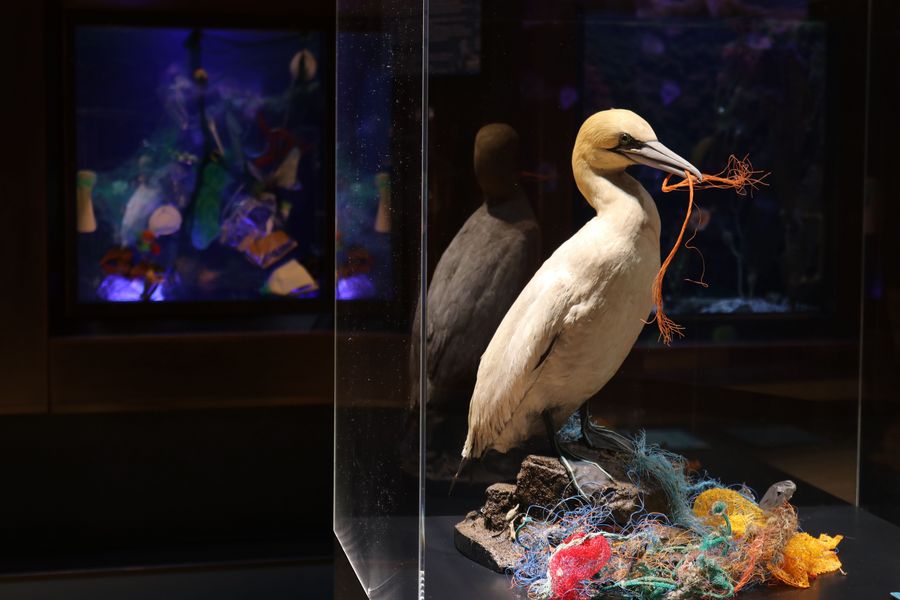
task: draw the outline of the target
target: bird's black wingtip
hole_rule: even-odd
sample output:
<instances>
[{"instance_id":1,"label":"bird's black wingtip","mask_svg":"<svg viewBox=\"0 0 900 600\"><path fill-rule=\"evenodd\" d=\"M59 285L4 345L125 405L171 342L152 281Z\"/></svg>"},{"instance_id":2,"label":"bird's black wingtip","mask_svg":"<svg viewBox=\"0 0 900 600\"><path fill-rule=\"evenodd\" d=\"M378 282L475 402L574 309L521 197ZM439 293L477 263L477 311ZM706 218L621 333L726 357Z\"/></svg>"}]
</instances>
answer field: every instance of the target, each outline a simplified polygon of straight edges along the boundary
<instances>
[{"instance_id":1,"label":"bird's black wingtip","mask_svg":"<svg viewBox=\"0 0 900 600\"><path fill-rule=\"evenodd\" d=\"M448 496L452 495L455 485L459 476L465 467L471 460L467 457L461 458L459 466L456 472L451 481L450 488L449 486Z\"/></svg>"}]
</instances>

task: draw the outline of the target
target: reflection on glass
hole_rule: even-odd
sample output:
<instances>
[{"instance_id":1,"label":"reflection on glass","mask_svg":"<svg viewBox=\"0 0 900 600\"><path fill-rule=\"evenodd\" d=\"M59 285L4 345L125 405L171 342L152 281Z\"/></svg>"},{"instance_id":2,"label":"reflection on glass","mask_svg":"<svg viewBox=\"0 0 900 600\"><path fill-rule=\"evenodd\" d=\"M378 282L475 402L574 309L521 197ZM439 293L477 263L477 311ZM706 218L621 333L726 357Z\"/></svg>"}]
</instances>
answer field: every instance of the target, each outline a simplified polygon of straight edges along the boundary
<instances>
[{"instance_id":1,"label":"reflection on glass","mask_svg":"<svg viewBox=\"0 0 900 600\"><path fill-rule=\"evenodd\" d=\"M353 98L354 110L340 110L338 136L336 190L336 292L338 300L392 300L391 197L391 160L390 156L391 124L392 72L388 46L384 33L340 33L339 45L341 52L338 74L338 86L343 108L347 108L348 99Z\"/></svg>"},{"instance_id":2,"label":"reflection on glass","mask_svg":"<svg viewBox=\"0 0 900 600\"><path fill-rule=\"evenodd\" d=\"M427 296L426 363L427 432L429 477L446 480L453 476L459 464L459 453L466 434L466 420L480 358L505 314L537 267L540 250L539 229L529 202L519 182L519 136L509 125L496 123L484 126L477 133L474 144L474 169L483 200L477 210L468 217L442 254L429 283ZM419 355L414 331L413 360Z\"/></svg>"}]
</instances>

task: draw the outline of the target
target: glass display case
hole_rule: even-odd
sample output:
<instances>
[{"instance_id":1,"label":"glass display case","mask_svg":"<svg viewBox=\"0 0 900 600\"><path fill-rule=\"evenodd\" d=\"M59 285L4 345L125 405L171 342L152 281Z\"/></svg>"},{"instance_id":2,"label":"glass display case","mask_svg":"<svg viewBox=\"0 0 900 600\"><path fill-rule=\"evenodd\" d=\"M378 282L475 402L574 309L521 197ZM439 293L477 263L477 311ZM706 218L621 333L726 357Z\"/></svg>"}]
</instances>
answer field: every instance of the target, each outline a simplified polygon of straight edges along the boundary
<instances>
[{"instance_id":1,"label":"glass display case","mask_svg":"<svg viewBox=\"0 0 900 600\"><path fill-rule=\"evenodd\" d=\"M578 408L584 433L664 452L694 485L713 480L766 507L769 486L788 479L797 485L792 498L803 531L846 535L840 549L847 576L822 576L797 597L860 597L893 591L880 571L897 558L897 404L891 383L897 337L890 318L897 270L882 227L891 211L881 150L898 125L876 83L888 68L877 48L886 43L893 7L881 2L855 5L827 0L484 2L477 0L426 0L421 4L338 0L337 74L337 194L391 185L385 220L372 199L366 220L338 211L335 228L370 238L390 222L390 278L367 293L388 302L336 304L334 530L364 593L372 598L553 597L553 589L529 587L526 543L519 544L534 496L522 490L535 456L554 460L568 452L559 430ZM504 564L490 546L463 535L458 524L493 519L492 537L509 540L516 557ZM728 597L794 597L790 587L755 586L728 571ZM652 597L636 577L605 581L614 597ZM352 281L352 260L337 252L339 296L342 267ZM593 571L570 598L590 597ZM676 585L674 576L657 581L660 599ZM564 470L536 478L578 477L563 461ZM612 481L640 483L609 468ZM548 557L572 538L545 545ZM677 525L671 502L662 512Z\"/></svg>"}]
</instances>

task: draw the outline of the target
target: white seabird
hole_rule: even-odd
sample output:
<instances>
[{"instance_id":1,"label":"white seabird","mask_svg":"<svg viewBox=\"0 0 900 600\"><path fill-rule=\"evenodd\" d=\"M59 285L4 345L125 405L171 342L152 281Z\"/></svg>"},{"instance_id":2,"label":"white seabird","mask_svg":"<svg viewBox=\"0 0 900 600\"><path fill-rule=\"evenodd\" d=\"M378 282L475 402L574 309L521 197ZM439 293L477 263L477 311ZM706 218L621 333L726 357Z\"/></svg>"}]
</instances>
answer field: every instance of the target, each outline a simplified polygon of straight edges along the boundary
<instances>
[{"instance_id":1,"label":"white seabird","mask_svg":"<svg viewBox=\"0 0 900 600\"><path fill-rule=\"evenodd\" d=\"M489 448L503 453L550 426L554 431L609 381L626 357L644 325L653 305L651 286L660 266L660 218L651 195L624 169L639 162L673 174L703 177L694 166L661 144L647 121L629 110L613 109L594 114L583 124L577 136L572 157L573 174L579 190L598 214L553 253L530 280L504 317L480 361L475 388L470 403L467 438L462 453L463 461L481 457Z\"/></svg>"}]
</instances>

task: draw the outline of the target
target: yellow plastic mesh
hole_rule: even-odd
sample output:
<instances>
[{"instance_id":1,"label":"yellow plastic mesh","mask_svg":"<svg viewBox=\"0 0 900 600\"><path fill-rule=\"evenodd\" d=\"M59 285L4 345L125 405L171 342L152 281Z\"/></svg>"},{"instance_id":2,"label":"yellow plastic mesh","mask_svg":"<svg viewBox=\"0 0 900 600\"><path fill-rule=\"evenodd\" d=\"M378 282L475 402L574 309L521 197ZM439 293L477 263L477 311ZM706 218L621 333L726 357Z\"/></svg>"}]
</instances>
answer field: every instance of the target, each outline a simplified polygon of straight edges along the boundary
<instances>
[{"instance_id":1,"label":"yellow plastic mesh","mask_svg":"<svg viewBox=\"0 0 900 600\"><path fill-rule=\"evenodd\" d=\"M719 515L712 515L712 507L717 502L724 502L734 537L742 537L750 526L762 524L765 520L765 513L753 502L735 491L723 488L712 488L701 493L695 500L693 507L694 514L705 524L709 526L720 526L723 522L723 518Z\"/></svg>"},{"instance_id":2,"label":"yellow plastic mesh","mask_svg":"<svg viewBox=\"0 0 900 600\"><path fill-rule=\"evenodd\" d=\"M780 564L769 563L769 570L778 579L794 587L807 588L810 584L809 578L838 570L841 566L841 562L834 551L844 536L838 535L833 537L822 533L817 539L806 533L796 533L788 542L784 549Z\"/></svg>"}]
</instances>

